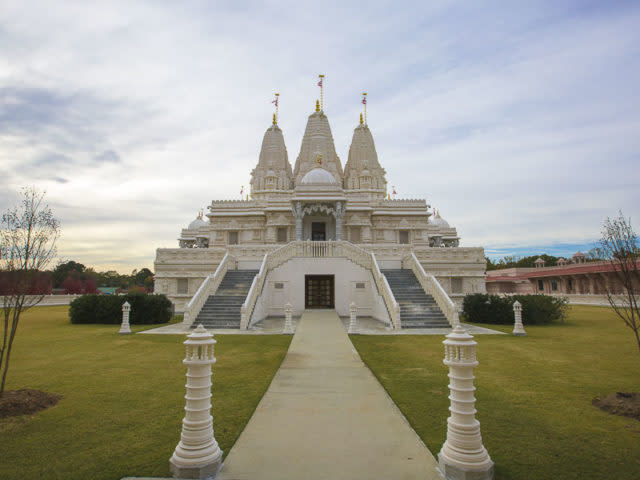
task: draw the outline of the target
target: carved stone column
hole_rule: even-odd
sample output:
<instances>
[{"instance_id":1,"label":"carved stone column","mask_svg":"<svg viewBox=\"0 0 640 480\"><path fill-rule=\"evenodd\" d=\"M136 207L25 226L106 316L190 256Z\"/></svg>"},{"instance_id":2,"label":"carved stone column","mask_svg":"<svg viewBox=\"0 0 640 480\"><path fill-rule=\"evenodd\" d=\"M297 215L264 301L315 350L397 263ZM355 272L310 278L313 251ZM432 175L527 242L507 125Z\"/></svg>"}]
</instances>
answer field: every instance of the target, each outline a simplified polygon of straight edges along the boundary
<instances>
[{"instance_id":1,"label":"carved stone column","mask_svg":"<svg viewBox=\"0 0 640 480\"><path fill-rule=\"evenodd\" d=\"M514 315L514 328L512 334L516 336L526 336L526 333L523 327L522 318L522 306L520 302L516 300L513 305Z\"/></svg>"},{"instance_id":2,"label":"carved stone column","mask_svg":"<svg viewBox=\"0 0 640 480\"><path fill-rule=\"evenodd\" d=\"M482 442L479 422L475 417L476 412L473 379L473 368L478 365L475 353L477 343L473 340L473 336L467 333L461 325L457 325L444 341L445 349L445 355L444 364L449 366L451 414L447 421L447 438L438 456L440 467L447 479L466 480L491 480L494 476L494 465Z\"/></svg>"},{"instance_id":3,"label":"carved stone column","mask_svg":"<svg viewBox=\"0 0 640 480\"><path fill-rule=\"evenodd\" d=\"M129 319L131 306L126 300L122 306L122 320L121 327L119 331L120 334L128 334L132 333L130 327Z\"/></svg>"},{"instance_id":4,"label":"carved stone column","mask_svg":"<svg viewBox=\"0 0 640 480\"><path fill-rule=\"evenodd\" d=\"M356 302L351 302L350 307L350 320L348 328L348 334L353 334L357 333L357 307L355 303Z\"/></svg>"},{"instance_id":5,"label":"carved stone column","mask_svg":"<svg viewBox=\"0 0 640 480\"><path fill-rule=\"evenodd\" d=\"M303 235L303 220L304 214L301 202L297 201L293 207L292 212L296 220L296 240L301 242Z\"/></svg>"},{"instance_id":6,"label":"carved stone column","mask_svg":"<svg viewBox=\"0 0 640 480\"><path fill-rule=\"evenodd\" d=\"M294 334L294 329L292 321L292 306L290 303L286 303L284 308L285 314L285 321L284 325L283 334Z\"/></svg>"},{"instance_id":7,"label":"carved stone column","mask_svg":"<svg viewBox=\"0 0 640 480\"><path fill-rule=\"evenodd\" d=\"M210 333L205 330L201 324L189 335L184 343L186 347L186 358L182 361L187 367L187 377L186 414L183 420L181 439L170 460L170 469L175 478L211 478L215 477L221 465L222 453L214 437L213 424L213 419L210 413L211 409L211 365L215 363L214 350L215 341Z\"/></svg>"},{"instance_id":8,"label":"carved stone column","mask_svg":"<svg viewBox=\"0 0 640 480\"><path fill-rule=\"evenodd\" d=\"M342 240L343 223L344 209L344 204L339 201L336 204L336 212L335 216L336 222L336 240L338 241Z\"/></svg>"}]
</instances>

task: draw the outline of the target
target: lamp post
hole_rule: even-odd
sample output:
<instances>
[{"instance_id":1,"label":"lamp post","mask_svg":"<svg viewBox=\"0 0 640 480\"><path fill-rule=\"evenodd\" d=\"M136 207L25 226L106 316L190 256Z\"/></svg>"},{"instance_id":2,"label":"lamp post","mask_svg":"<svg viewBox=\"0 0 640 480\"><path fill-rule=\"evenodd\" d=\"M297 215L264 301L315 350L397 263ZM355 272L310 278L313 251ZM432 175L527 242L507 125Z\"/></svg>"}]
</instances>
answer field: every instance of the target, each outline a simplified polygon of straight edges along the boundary
<instances>
[{"instance_id":1,"label":"lamp post","mask_svg":"<svg viewBox=\"0 0 640 480\"><path fill-rule=\"evenodd\" d=\"M185 342L186 348L186 356L183 362L187 367L186 402L185 409L186 413L182 423L181 439L170 460L170 469L175 478L193 478L197 479L214 478L221 465L222 453L214 437L213 424L213 419L210 413L211 407L211 367L216 361L214 354L214 346L216 342L211 334L200 324L187 338Z\"/></svg>"},{"instance_id":2,"label":"lamp post","mask_svg":"<svg viewBox=\"0 0 640 480\"><path fill-rule=\"evenodd\" d=\"M290 303L286 303L288 304L285 304L285 321L284 325L283 334L294 334L294 328L292 322L292 306Z\"/></svg>"},{"instance_id":3,"label":"lamp post","mask_svg":"<svg viewBox=\"0 0 640 480\"><path fill-rule=\"evenodd\" d=\"M121 327L118 334L132 334L129 321L131 306L126 300L122 306L122 320Z\"/></svg>"},{"instance_id":4,"label":"lamp post","mask_svg":"<svg viewBox=\"0 0 640 480\"><path fill-rule=\"evenodd\" d=\"M355 334L357 330L357 307L354 301L350 305L350 320L348 328L348 334Z\"/></svg>"},{"instance_id":5,"label":"lamp post","mask_svg":"<svg viewBox=\"0 0 640 480\"><path fill-rule=\"evenodd\" d=\"M526 332L524 329L522 321L522 306L520 302L516 300L513 305L514 315L514 324L513 335L518 336L526 336Z\"/></svg>"},{"instance_id":6,"label":"lamp post","mask_svg":"<svg viewBox=\"0 0 640 480\"><path fill-rule=\"evenodd\" d=\"M477 343L473 340L473 336L467 333L462 326L458 324L443 342L445 346L445 355L444 364L449 367L450 410L451 414L447 421L447 438L438 456L440 467L447 479L464 480L492 480L494 473L494 465L482 442L479 422L475 417L476 412L473 379L473 368L478 365L475 352Z\"/></svg>"}]
</instances>

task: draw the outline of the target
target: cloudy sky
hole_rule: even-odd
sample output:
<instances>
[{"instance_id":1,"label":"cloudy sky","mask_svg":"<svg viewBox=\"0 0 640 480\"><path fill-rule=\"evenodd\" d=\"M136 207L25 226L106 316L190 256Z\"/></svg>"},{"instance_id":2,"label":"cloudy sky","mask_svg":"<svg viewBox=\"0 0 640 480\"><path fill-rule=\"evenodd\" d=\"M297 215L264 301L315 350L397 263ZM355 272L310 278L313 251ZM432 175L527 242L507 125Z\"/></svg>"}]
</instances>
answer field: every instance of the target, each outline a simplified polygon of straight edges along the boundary
<instances>
[{"instance_id":1,"label":"cloudy sky","mask_svg":"<svg viewBox=\"0 0 640 480\"><path fill-rule=\"evenodd\" d=\"M460 233L463 246L484 246L490 256L533 253L566 254L589 248L598 237L603 218L622 212L640 226L640 4L636 2L568 1L278 2L150 2L1 1L0 10L0 209L16 204L20 187L32 184L43 190L62 224L59 257L121 272L152 265L156 247L176 247L179 233L212 199L237 198L257 160L263 133L271 121L273 92L280 92L280 122L292 163L297 155L305 124L318 96L317 73L326 73L325 105L340 158L345 163L353 129L357 124L362 90L369 93L368 118L389 183L396 186L400 197L426 198Z\"/></svg>"}]
</instances>

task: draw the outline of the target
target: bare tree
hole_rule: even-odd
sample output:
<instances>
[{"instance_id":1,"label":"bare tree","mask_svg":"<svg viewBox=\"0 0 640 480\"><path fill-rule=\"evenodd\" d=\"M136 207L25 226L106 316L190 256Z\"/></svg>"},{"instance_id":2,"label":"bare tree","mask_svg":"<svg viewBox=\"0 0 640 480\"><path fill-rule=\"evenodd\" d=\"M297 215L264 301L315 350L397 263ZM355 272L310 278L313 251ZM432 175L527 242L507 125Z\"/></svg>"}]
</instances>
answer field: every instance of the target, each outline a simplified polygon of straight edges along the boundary
<instances>
[{"instance_id":1,"label":"bare tree","mask_svg":"<svg viewBox=\"0 0 640 480\"><path fill-rule=\"evenodd\" d=\"M606 289L608 300L615 312L633 332L639 349L640 349L640 251L637 235L632 228L630 219L626 219L620 211L617 217L613 218L607 217L603 225L601 238L599 242L599 255L611 263L618 285L613 285L607 282Z\"/></svg>"},{"instance_id":2,"label":"bare tree","mask_svg":"<svg viewBox=\"0 0 640 480\"><path fill-rule=\"evenodd\" d=\"M59 224L50 208L44 201L44 193L32 188L25 188L22 192L22 200L20 205L9 209L3 213L0 226L0 269L9 282L4 285L2 338L0 349L0 370L1 374L0 397L4 392L11 352L21 314L41 301L44 295L41 291L34 290L39 276L56 255L56 242L59 236Z\"/></svg>"}]
</instances>

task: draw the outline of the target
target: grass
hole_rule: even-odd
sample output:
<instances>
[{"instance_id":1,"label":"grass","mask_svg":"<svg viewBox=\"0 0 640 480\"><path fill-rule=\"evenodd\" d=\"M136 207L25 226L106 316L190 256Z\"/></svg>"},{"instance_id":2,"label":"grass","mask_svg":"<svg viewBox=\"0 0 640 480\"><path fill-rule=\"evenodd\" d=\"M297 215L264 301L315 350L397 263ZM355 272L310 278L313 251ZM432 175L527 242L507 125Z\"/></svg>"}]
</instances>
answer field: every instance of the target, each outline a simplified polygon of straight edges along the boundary
<instances>
[{"instance_id":1,"label":"grass","mask_svg":"<svg viewBox=\"0 0 640 480\"><path fill-rule=\"evenodd\" d=\"M640 479L640 424L637 420L607 414L591 405L592 398L620 391L640 391L640 355L631 332L614 314L610 308L572 306L566 323L546 326L525 326L528 337L498 336L477 336L479 366L476 370L477 406L484 443L496 465L496 480L555 479ZM352 340L362 358L386 389L433 454L437 455L445 439L448 404L447 371L442 363L443 353L442 336L351 336ZM513 327L482 325L510 333Z\"/></svg>"},{"instance_id":2,"label":"grass","mask_svg":"<svg viewBox=\"0 0 640 480\"><path fill-rule=\"evenodd\" d=\"M119 325L70 325L66 307L37 307L23 315L17 335L11 360L7 389L31 388L62 394L63 398L56 406L33 415L0 419L0 477L4 480L28 478L64 479L118 479L124 476L170 476L168 461L179 439L184 411L185 377L183 336L170 335L117 335ZM226 454L245 426L285 355L291 336L250 336L226 335L217 337L216 356L218 361L214 366L213 409L215 437ZM154 326L131 326L134 333Z\"/></svg>"}]
</instances>

